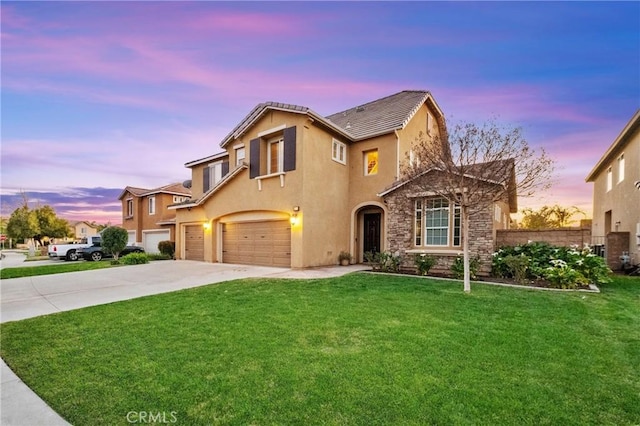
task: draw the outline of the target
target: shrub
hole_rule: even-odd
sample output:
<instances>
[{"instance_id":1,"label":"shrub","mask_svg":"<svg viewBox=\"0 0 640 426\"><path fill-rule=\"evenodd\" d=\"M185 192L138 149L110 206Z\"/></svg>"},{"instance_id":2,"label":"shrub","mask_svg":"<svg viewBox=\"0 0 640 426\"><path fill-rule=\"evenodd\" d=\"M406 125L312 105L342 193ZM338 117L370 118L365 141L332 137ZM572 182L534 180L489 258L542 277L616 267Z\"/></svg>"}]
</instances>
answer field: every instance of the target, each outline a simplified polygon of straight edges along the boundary
<instances>
[{"instance_id":1,"label":"shrub","mask_svg":"<svg viewBox=\"0 0 640 426\"><path fill-rule=\"evenodd\" d=\"M400 268L400 264L402 263L402 257L398 254L394 254L390 252L366 252L364 255L366 262L371 264L374 271L376 270L386 272L398 272Z\"/></svg>"},{"instance_id":2,"label":"shrub","mask_svg":"<svg viewBox=\"0 0 640 426\"><path fill-rule=\"evenodd\" d=\"M158 244L158 250L159 250L161 254L168 256L169 258L173 258L175 253L175 242L173 241L166 240L164 241L160 241Z\"/></svg>"},{"instance_id":3,"label":"shrub","mask_svg":"<svg viewBox=\"0 0 640 426\"><path fill-rule=\"evenodd\" d=\"M463 255L458 255L454 261L450 269L455 279L464 279L464 259ZM479 257L474 257L469 259L470 279L477 280L477 273L479 269L480 265L480 261Z\"/></svg>"},{"instance_id":4,"label":"shrub","mask_svg":"<svg viewBox=\"0 0 640 426\"><path fill-rule=\"evenodd\" d=\"M611 271L607 266L605 260L593 253L590 247L586 244L581 250L578 246L566 247L558 247L543 243L538 242L510 247L503 247L493 254L492 272L495 276L512 277L517 279L513 257L526 257L529 261L525 276L526 278L537 279L543 278L549 281L553 286L561 288L573 288L588 283L601 284L610 282Z\"/></svg>"},{"instance_id":5,"label":"shrub","mask_svg":"<svg viewBox=\"0 0 640 426\"><path fill-rule=\"evenodd\" d=\"M101 245L105 252L113 254L114 260L118 260L119 253L126 247L128 239L128 233L126 229L120 227L110 226L101 231Z\"/></svg>"},{"instance_id":6,"label":"shrub","mask_svg":"<svg viewBox=\"0 0 640 426\"><path fill-rule=\"evenodd\" d=\"M150 261L157 260L170 260L174 258L170 256L165 254L159 253L148 253L147 256Z\"/></svg>"},{"instance_id":7,"label":"shrub","mask_svg":"<svg viewBox=\"0 0 640 426\"><path fill-rule=\"evenodd\" d=\"M527 272L530 262L530 258L523 253L519 255L509 255L504 257L503 261L510 273L514 278L517 283L524 283L527 277Z\"/></svg>"},{"instance_id":8,"label":"shrub","mask_svg":"<svg viewBox=\"0 0 640 426\"><path fill-rule=\"evenodd\" d=\"M416 266L419 275L424 275L422 276L428 275L430 270L436 263L436 259L432 256L423 253L421 254L416 254L414 257L414 263Z\"/></svg>"},{"instance_id":9,"label":"shrub","mask_svg":"<svg viewBox=\"0 0 640 426\"><path fill-rule=\"evenodd\" d=\"M147 254L145 253L130 253L120 259L122 264L128 265L145 264L149 263L149 258Z\"/></svg>"}]
</instances>

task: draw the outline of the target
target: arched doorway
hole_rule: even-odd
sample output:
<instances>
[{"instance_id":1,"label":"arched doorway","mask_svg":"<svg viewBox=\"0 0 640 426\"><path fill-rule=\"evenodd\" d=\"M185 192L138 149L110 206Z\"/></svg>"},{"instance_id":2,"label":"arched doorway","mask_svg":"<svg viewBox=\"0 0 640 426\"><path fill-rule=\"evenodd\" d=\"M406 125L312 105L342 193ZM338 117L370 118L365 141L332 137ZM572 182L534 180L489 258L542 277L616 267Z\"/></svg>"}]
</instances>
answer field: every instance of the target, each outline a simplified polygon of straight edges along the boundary
<instances>
[{"instance_id":1,"label":"arched doorway","mask_svg":"<svg viewBox=\"0 0 640 426\"><path fill-rule=\"evenodd\" d=\"M364 253L372 251L379 252L386 250L386 210L383 204L375 202L361 204L354 209L352 219L352 232L353 238L351 244L351 251L358 263L364 262Z\"/></svg>"}]
</instances>

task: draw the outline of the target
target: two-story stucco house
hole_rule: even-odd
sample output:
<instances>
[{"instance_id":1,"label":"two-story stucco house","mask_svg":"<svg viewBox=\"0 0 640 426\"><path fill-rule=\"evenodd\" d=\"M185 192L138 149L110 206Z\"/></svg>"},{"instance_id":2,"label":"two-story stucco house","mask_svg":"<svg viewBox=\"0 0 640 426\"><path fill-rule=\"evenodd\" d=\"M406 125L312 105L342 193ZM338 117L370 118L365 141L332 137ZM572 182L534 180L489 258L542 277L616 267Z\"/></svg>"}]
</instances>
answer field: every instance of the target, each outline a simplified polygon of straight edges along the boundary
<instances>
[{"instance_id":1,"label":"two-story stucco house","mask_svg":"<svg viewBox=\"0 0 640 426\"><path fill-rule=\"evenodd\" d=\"M90 223L85 221L79 221L71 224L72 229L74 234L75 240L80 240L89 236L94 236L98 235L98 228Z\"/></svg>"},{"instance_id":2,"label":"two-story stucco house","mask_svg":"<svg viewBox=\"0 0 640 426\"><path fill-rule=\"evenodd\" d=\"M175 241L175 210L169 210L167 206L189 200L192 192L180 183L176 183L153 189L146 189L127 186L118 198L122 203L122 225L129 233L128 243L142 246L147 253L158 253L158 242L167 240Z\"/></svg>"},{"instance_id":3,"label":"two-story stucco house","mask_svg":"<svg viewBox=\"0 0 640 426\"><path fill-rule=\"evenodd\" d=\"M636 264L640 263L640 191L636 184L640 179L640 110L638 110L604 154L587 177L585 181L594 183L593 196L593 208L592 237L606 240L607 260L611 269L617 269L621 266L619 256L624 251L628 252L632 261Z\"/></svg>"},{"instance_id":4,"label":"two-story stucco house","mask_svg":"<svg viewBox=\"0 0 640 426\"><path fill-rule=\"evenodd\" d=\"M364 252L390 250L390 211L381 193L400 178L401 166L419 134L433 138L446 135L444 114L428 91L403 91L398 93L324 117L307 107L273 102L260 103L220 142L223 152L186 163L192 174L192 200L169 207L176 210L176 254L177 258L215 262L283 266L297 268L336 264L340 251L348 251L356 262L363 262ZM445 243L447 249L459 252L459 239L438 240L437 244ZM453 219L446 232L454 233ZM414 216L405 219L415 225ZM405 237L415 242L413 234Z\"/></svg>"}]
</instances>

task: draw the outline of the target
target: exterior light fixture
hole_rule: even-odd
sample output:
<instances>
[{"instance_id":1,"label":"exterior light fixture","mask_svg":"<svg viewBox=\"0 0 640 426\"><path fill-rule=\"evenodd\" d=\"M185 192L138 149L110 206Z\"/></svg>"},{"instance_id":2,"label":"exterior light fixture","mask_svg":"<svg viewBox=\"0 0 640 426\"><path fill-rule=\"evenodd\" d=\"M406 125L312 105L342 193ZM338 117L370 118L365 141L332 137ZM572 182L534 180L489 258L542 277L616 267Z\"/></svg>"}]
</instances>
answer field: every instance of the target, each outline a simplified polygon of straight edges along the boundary
<instances>
[{"instance_id":1,"label":"exterior light fixture","mask_svg":"<svg viewBox=\"0 0 640 426\"><path fill-rule=\"evenodd\" d=\"M294 226L298 223L298 218L296 213L295 213L291 215L290 219L290 223L293 227Z\"/></svg>"},{"instance_id":2,"label":"exterior light fixture","mask_svg":"<svg viewBox=\"0 0 640 426\"><path fill-rule=\"evenodd\" d=\"M208 222L204 222L203 225L204 230L206 230L206 231L210 229L211 228L211 224Z\"/></svg>"}]
</instances>

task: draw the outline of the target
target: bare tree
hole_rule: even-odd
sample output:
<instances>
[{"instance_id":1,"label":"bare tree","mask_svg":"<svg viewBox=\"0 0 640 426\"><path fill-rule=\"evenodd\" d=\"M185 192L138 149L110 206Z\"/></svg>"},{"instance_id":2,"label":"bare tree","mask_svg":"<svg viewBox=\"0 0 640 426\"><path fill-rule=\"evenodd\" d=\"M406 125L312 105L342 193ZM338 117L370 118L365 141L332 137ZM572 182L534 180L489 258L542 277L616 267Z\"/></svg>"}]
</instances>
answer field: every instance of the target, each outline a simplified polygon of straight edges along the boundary
<instances>
[{"instance_id":1,"label":"bare tree","mask_svg":"<svg viewBox=\"0 0 640 426\"><path fill-rule=\"evenodd\" d=\"M464 292L470 292L470 271L469 238L470 212L479 210L484 207L488 208L498 201L506 201L512 206L517 206L517 196L529 196L550 186L550 177L554 167L553 160L548 157L542 148L538 152L530 148L523 136L520 128L512 128L499 125L493 118L481 125L470 123L460 123L452 126L449 133L441 137L428 137L422 134L415 141L408 159L402 169L404 180L412 180L423 192L447 199L449 203L460 207L464 261Z\"/></svg>"}]
</instances>

